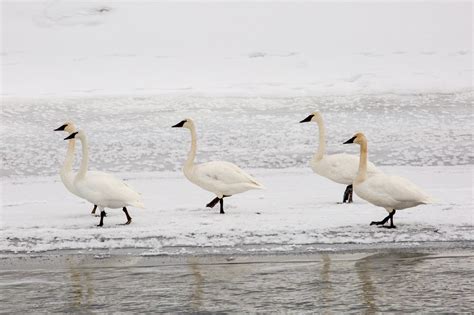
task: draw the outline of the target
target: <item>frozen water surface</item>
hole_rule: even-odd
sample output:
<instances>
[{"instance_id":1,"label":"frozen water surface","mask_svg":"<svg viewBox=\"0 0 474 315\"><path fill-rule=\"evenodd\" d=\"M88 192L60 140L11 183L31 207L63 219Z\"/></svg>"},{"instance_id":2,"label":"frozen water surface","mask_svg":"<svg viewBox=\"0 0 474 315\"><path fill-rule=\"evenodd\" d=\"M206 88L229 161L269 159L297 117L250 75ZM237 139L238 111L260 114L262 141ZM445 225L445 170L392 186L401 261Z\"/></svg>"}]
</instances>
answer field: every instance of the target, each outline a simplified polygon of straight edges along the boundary
<instances>
[{"instance_id":1,"label":"frozen water surface","mask_svg":"<svg viewBox=\"0 0 474 315\"><path fill-rule=\"evenodd\" d=\"M341 145L357 131L364 131L369 141L369 158L378 165L408 165L412 166L467 165L474 163L472 129L473 131L472 92L437 94L332 96L279 98L247 97L151 96L5 100L0 118L3 122L0 149L3 157L2 172L4 176L56 174L64 157L66 145L64 133L52 132L69 119L87 133L90 146L91 168L106 171L123 172L175 171L181 168L190 145L190 132L170 128L185 117L192 117L196 122L198 133L198 161L222 159L231 161L244 168L259 168L272 169L292 167L306 167L319 142L317 124L298 123L315 109L321 111L325 120L328 152L357 152L358 146Z\"/></svg>"}]
</instances>

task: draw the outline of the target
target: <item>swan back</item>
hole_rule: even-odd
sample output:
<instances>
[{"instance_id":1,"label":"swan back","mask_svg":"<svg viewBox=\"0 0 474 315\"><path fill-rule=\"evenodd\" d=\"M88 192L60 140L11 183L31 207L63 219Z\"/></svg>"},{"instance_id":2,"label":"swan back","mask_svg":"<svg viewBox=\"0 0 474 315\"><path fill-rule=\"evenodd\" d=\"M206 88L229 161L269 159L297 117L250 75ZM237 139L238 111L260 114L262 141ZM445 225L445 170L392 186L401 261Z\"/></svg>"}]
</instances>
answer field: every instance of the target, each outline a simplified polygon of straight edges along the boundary
<instances>
[{"instance_id":1,"label":"swan back","mask_svg":"<svg viewBox=\"0 0 474 315\"><path fill-rule=\"evenodd\" d=\"M236 165L232 163L224 161L214 161L195 165L190 169L185 171L185 175L190 181L203 188L214 193L218 196L231 195L254 189L262 189L265 187L254 178Z\"/></svg>"},{"instance_id":2,"label":"swan back","mask_svg":"<svg viewBox=\"0 0 474 315\"><path fill-rule=\"evenodd\" d=\"M141 195L134 191L131 187L121 180L110 174L99 172L88 172L84 178L76 178L74 184L79 194L91 202L108 208L118 208L126 206L133 206L141 208L145 208L141 200Z\"/></svg>"},{"instance_id":3,"label":"swan back","mask_svg":"<svg viewBox=\"0 0 474 315\"><path fill-rule=\"evenodd\" d=\"M354 190L359 197L375 205L386 208L399 210L416 206L422 204L428 204L433 202L433 199L416 185L407 179L399 176L388 175L381 173L368 178L364 181L360 183L354 183Z\"/></svg>"},{"instance_id":4,"label":"swan back","mask_svg":"<svg viewBox=\"0 0 474 315\"><path fill-rule=\"evenodd\" d=\"M314 172L335 182L341 184L348 185L352 184L358 173L359 163L359 156L342 153L341 154L325 155L320 159L311 159L310 165ZM372 176L381 172L372 162L368 162L368 176Z\"/></svg>"}]
</instances>

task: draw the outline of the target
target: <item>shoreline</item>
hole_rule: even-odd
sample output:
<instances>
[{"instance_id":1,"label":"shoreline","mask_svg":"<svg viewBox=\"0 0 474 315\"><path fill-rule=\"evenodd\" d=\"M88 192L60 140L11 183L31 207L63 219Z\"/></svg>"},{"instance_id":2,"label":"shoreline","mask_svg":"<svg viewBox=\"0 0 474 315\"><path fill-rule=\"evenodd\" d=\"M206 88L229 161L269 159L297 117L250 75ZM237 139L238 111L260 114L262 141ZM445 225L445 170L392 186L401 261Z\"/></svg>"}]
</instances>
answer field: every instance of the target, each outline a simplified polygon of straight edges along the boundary
<instances>
[{"instance_id":1,"label":"shoreline","mask_svg":"<svg viewBox=\"0 0 474 315\"><path fill-rule=\"evenodd\" d=\"M40 252L22 252L16 253L0 251L0 264L4 271L9 270L9 266L28 265L34 262L43 262L54 261L61 263L75 257L81 257L90 263L95 261L97 265L102 261L107 262L122 258L149 261L161 264L164 262L177 263L193 258L222 263L251 262L255 263L260 262L277 260L286 261L301 258L306 261L310 257L316 258L323 255L346 256L364 256L379 253L396 253L400 252L409 253L425 252L430 253L470 253L466 256L474 256L474 241L454 241L452 242L414 242L392 243L358 244L315 244L300 246L292 250L280 251L274 251L266 250L264 245L256 246L251 249L219 248L217 252L211 252L217 248L211 247L207 248L191 247L168 247L159 252L148 252L143 249L135 248L98 249L78 250L73 249L65 250L55 250Z\"/></svg>"}]
</instances>

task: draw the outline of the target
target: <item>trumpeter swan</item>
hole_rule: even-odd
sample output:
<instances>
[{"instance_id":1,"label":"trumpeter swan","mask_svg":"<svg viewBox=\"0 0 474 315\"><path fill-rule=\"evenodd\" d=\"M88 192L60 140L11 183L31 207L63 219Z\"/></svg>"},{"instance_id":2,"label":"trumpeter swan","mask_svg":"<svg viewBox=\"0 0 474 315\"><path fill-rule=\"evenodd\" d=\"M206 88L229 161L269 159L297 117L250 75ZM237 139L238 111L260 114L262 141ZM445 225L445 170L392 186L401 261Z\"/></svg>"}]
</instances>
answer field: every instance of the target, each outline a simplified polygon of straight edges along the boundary
<instances>
[{"instance_id":1,"label":"trumpeter swan","mask_svg":"<svg viewBox=\"0 0 474 315\"><path fill-rule=\"evenodd\" d=\"M367 161L368 157L367 140L363 133L357 133L343 144L355 143L360 145L360 159L358 173L353 183L356 194L361 198L377 206L385 208L389 214L381 221L372 221L369 225L381 225L388 228L397 228L393 223L393 217L396 211L403 209L418 206L416 205L431 203L432 199L413 183L402 177L396 176L392 176L381 173L368 177L367 170ZM384 226L384 225L390 218L390 226Z\"/></svg>"},{"instance_id":2,"label":"trumpeter swan","mask_svg":"<svg viewBox=\"0 0 474 315\"><path fill-rule=\"evenodd\" d=\"M82 146L82 159L80 168L74 179L73 183L74 187L80 196L97 205L101 211L100 222L98 226L103 226L103 219L105 216L105 212L104 208L122 208L128 221L124 224L130 224L132 220L126 207L129 206L144 208L144 204L141 201L141 196L121 180L109 174L101 172L97 172L94 176L89 175L88 168L88 145L86 136L83 131L77 131L72 133L63 140L79 138Z\"/></svg>"},{"instance_id":3,"label":"trumpeter swan","mask_svg":"<svg viewBox=\"0 0 474 315\"><path fill-rule=\"evenodd\" d=\"M253 189L262 189L264 186L257 182L253 177L246 173L236 165L232 163L223 161L215 161L199 164L194 164L196 152L196 130L193 120L188 118L171 127L176 128L180 127L189 129L191 133L191 147L183 169L184 174L188 180L200 187L215 194L215 198L205 206L212 208L219 202L220 204L220 213L224 215L223 202L223 198L227 197Z\"/></svg>"},{"instance_id":4,"label":"trumpeter swan","mask_svg":"<svg viewBox=\"0 0 474 315\"><path fill-rule=\"evenodd\" d=\"M60 171L60 176L61 180L68 191L77 196L82 198L77 192L74 187L73 182L75 176L72 169L73 163L74 162L75 144L76 140L71 138L68 142L68 146L65 160L63 166ZM67 122L53 131L64 131L70 134L76 131L75 125L71 122ZM95 214L97 206L95 204L91 213L91 214Z\"/></svg>"},{"instance_id":5,"label":"trumpeter swan","mask_svg":"<svg viewBox=\"0 0 474 315\"><path fill-rule=\"evenodd\" d=\"M342 153L338 154L326 155L325 130L323 119L321 114L317 111L315 111L299 123L311 122L315 122L318 124L319 132L319 146L310 163L312 169L316 173L337 183L347 185L346 189L343 196L343 203L352 203L353 187L353 181L357 174L359 162L359 156ZM368 162L368 172L369 176L380 172L373 163Z\"/></svg>"}]
</instances>

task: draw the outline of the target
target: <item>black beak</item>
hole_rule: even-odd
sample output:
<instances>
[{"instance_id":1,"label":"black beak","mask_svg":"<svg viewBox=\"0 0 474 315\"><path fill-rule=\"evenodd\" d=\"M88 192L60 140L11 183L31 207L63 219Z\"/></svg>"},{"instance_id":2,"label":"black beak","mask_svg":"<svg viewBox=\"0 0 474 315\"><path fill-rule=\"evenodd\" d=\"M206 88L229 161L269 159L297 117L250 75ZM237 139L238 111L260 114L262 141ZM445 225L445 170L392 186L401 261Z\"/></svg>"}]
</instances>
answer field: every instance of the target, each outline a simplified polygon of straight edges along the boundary
<instances>
[{"instance_id":1,"label":"black beak","mask_svg":"<svg viewBox=\"0 0 474 315\"><path fill-rule=\"evenodd\" d=\"M304 119L299 122L301 123L310 122L311 120L314 116L312 113L311 115L310 115Z\"/></svg>"},{"instance_id":2,"label":"black beak","mask_svg":"<svg viewBox=\"0 0 474 315\"><path fill-rule=\"evenodd\" d=\"M186 120L184 120L180 122L175 125L172 126L172 128L174 128L183 127L183 126L186 122Z\"/></svg>"},{"instance_id":3,"label":"black beak","mask_svg":"<svg viewBox=\"0 0 474 315\"><path fill-rule=\"evenodd\" d=\"M56 129L53 130L55 131L64 131L67 126L67 124L65 124L61 126Z\"/></svg>"},{"instance_id":4,"label":"black beak","mask_svg":"<svg viewBox=\"0 0 474 315\"><path fill-rule=\"evenodd\" d=\"M78 133L79 132L75 132L71 133L68 137L64 138L64 140L67 140L75 138L75 137Z\"/></svg>"},{"instance_id":5,"label":"black beak","mask_svg":"<svg viewBox=\"0 0 474 315\"><path fill-rule=\"evenodd\" d=\"M353 137L342 144L347 144L354 143L354 141L356 137L355 135L354 137Z\"/></svg>"}]
</instances>

